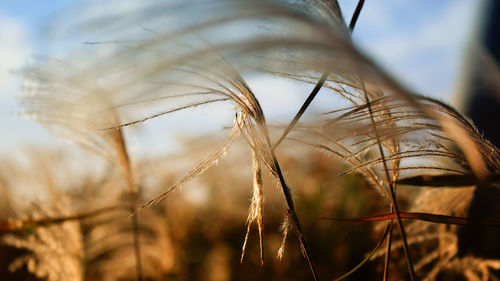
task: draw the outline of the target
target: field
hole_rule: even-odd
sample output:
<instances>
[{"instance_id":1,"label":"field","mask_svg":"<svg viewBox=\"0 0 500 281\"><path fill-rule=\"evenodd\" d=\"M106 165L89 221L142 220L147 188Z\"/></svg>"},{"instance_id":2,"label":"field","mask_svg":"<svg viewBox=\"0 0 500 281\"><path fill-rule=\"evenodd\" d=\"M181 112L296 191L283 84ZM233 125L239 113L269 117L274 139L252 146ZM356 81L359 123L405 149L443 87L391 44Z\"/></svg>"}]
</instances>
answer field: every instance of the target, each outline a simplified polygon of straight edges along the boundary
<instances>
[{"instance_id":1,"label":"field","mask_svg":"<svg viewBox=\"0 0 500 281\"><path fill-rule=\"evenodd\" d=\"M40 147L27 148L25 155L3 159L0 165L1 207L0 214L0 280L368 280L496 280L500 266L499 222L497 211L500 151L478 131L472 122L447 103L415 93L394 79L352 43L351 36L365 1L360 1L349 23L345 23L336 1L305 0L301 1L272 0L244 1L219 0L215 1L165 1L69 22L61 29L69 37L84 38L84 47L71 48L63 59L41 58L23 69L24 93L20 98L21 114L43 125L49 132L72 143L59 149ZM180 136L177 146L165 140L168 153L150 152L141 155L135 152L142 144L133 141L143 128L152 131L155 141L162 142L172 125L194 133ZM291 103L286 96L274 94L284 82L303 92L299 106L282 109ZM284 109L296 113L294 120L286 121L276 117ZM206 130L207 123L216 123L216 130ZM321 104L313 109L308 107L313 101ZM264 92L254 91L264 85Z\"/></svg>"}]
</instances>

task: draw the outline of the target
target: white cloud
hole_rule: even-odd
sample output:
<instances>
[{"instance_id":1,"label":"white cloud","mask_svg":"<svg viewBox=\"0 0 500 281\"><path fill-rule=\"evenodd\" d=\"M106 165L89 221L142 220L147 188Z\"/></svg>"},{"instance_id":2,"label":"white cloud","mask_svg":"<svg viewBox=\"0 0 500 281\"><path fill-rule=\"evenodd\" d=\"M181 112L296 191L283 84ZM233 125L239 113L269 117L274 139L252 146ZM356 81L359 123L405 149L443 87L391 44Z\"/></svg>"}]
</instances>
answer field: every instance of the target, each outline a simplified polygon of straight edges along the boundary
<instances>
[{"instance_id":1,"label":"white cloud","mask_svg":"<svg viewBox=\"0 0 500 281\"><path fill-rule=\"evenodd\" d=\"M27 33L22 23L12 18L10 18L0 15L0 37L2 40L0 43L0 100L4 100L13 96L16 95L20 88L21 78L17 75L13 73L23 67L31 55L31 48Z\"/></svg>"},{"instance_id":2,"label":"white cloud","mask_svg":"<svg viewBox=\"0 0 500 281\"><path fill-rule=\"evenodd\" d=\"M431 5L426 1L413 1L409 7L407 1L390 1L382 3L377 2L372 6L367 6L361 16L360 24L355 32L355 37L364 49L384 65L387 69L419 92L443 98L449 98L453 87L467 41L470 37L477 11L478 1L462 0L458 1L448 1Z\"/></svg>"},{"instance_id":3,"label":"white cloud","mask_svg":"<svg viewBox=\"0 0 500 281\"><path fill-rule=\"evenodd\" d=\"M20 70L24 66L31 56L32 48L29 38L29 35L21 21L0 14L0 118L0 131L5 132L0 140L0 153L14 152L20 143L28 139L38 139L39 136L45 136L40 126L31 121L21 118L17 116L18 106L16 98L20 93L23 79L20 74L15 72Z\"/></svg>"}]
</instances>

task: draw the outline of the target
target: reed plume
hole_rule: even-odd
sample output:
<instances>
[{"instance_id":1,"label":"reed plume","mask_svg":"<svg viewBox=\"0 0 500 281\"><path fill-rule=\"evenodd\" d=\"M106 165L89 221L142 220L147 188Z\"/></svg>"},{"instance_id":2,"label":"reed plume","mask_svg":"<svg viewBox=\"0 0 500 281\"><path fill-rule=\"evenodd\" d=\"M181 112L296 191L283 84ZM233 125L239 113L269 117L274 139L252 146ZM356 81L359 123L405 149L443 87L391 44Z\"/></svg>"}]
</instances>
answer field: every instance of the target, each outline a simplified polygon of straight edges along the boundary
<instances>
[{"instance_id":1,"label":"reed plume","mask_svg":"<svg viewBox=\"0 0 500 281\"><path fill-rule=\"evenodd\" d=\"M2 237L3 243L16 248L28 250L26 254L12 261L9 267L9 271L15 271L26 265L29 272L33 274L38 278L42 278L48 280L71 280L78 281L83 280L84 275L82 238L79 223L74 221L65 223L58 225L53 225L46 227L36 228L33 232L29 232L14 234L9 234ZM25 220L29 218L35 219L50 216L58 216L72 211L70 199L62 197L57 200L53 206L32 203L23 210L17 210L21 215L20 219Z\"/></svg>"},{"instance_id":2,"label":"reed plume","mask_svg":"<svg viewBox=\"0 0 500 281\"><path fill-rule=\"evenodd\" d=\"M171 192L185 185L221 161L239 137L245 140L252 156L253 191L241 256L243 261L252 224L256 223L259 234L260 262L264 260L264 184L261 171L265 168L281 188L286 206L284 221L283 241L278 251L278 258L282 258L287 235L292 228L296 231L300 247L315 280L319 279L311 251L295 206L294 199L279 158L278 148L283 142L312 147L342 160L350 167L342 175L357 173L376 189L388 212L388 222L379 243L362 264L387 240L384 279L388 276L391 252L399 246L399 242L392 244L392 221L396 220L411 279L420 275L414 273L439 257L447 261L428 274L431 280L442 267L459 268L472 264L477 265L475 270L466 271L467 276L488 276L483 270L497 267L496 260L454 259L457 254L455 233L447 230L438 238L444 243L441 254L431 253L413 266L409 247L421 240L415 224L408 225L408 239L401 214L409 215L400 209L396 187L404 185L445 187L483 186L497 183L500 166L498 149L483 137L469 120L449 105L413 92L394 79L355 46L349 36L354 24L345 25L337 1L304 0L298 1L277 0L239 1L219 0L214 1L177 1L148 4L120 15L107 15L68 26L70 31L86 25L85 36L97 39L86 41L91 47L114 46L117 51L103 56L89 56L85 67L77 67L78 59L64 63L48 61L26 69L27 94L23 99L24 112L55 131L107 157L120 170L128 198L134 240L137 280L142 279L140 223L136 220L142 209L164 201ZM139 190L124 134L125 126L137 126L154 118L171 118L173 113L213 104L230 105L233 109L228 115L227 135L219 147L174 183L167 186L156 196L137 207ZM259 99L246 80L253 75L286 78L305 85L316 84L315 89L292 122L286 126L281 136L275 140ZM314 121L300 122L300 116L321 90L336 100L329 112L315 115ZM450 218L437 217L444 223L450 222ZM140 39L134 39L138 29L142 32Z\"/></svg>"}]
</instances>

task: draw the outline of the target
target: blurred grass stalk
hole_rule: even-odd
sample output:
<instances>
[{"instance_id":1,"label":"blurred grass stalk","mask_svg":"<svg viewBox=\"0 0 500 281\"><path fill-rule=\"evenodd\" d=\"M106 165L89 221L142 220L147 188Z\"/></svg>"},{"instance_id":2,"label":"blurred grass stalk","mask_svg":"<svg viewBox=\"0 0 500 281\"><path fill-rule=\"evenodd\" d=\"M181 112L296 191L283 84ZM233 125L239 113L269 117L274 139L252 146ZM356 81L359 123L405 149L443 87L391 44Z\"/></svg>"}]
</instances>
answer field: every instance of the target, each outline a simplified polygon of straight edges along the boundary
<instances>
[{"instance_id":1,"label":"blurred grass stalk","mask_svg":"<svg viewBox=\"0 0 500 281\"><path fill-rule=\"evenodd\" d=\"M459 105L465 114L470 117L481 133L497 147L500 147L500 131L498 126L500 116L500 1L492 0L482 0L481 19L476 28L475 37L466 61L464 81L460 90ZM462 257L471 254L478 257L489 258L500 258L500 244L497 239L500 235L500 230L494 229L466 226L459 229L459 252ZM496 219L500 213L500 193L497 180L479 183L475 189L467 217L474 219Z\"/></svg>"}]
</instances>

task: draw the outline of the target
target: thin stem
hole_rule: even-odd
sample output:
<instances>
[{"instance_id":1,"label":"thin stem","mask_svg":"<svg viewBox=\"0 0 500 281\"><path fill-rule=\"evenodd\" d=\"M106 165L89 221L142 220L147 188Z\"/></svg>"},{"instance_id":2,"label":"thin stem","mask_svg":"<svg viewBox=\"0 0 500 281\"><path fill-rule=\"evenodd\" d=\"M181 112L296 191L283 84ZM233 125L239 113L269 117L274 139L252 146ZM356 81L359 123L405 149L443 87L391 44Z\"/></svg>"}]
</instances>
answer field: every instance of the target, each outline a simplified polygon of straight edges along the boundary
<instances>
[{"instance_id":1,"label":"thin stem","mask_svg":"<svg viewBox=\"0 0 500 281\"><path fill-rule=\"evenodd\" d=\"M279 145L286 137L289 133L294 127L305 111L316 96L326 80L329 74L328 72L325 72L321 77L310 94L297 113L284 132L278 140L273 146L272 149L275 150Z\"/></svg>"},{"instance_id":2,"label":"thin stem","mask_svg":"<svg viewBox=\"0 0 500 281\"><path fill-rule=\"evenodd\" d=\"M352 16L349 26L349 30L350 30L352 34L352 30L353 31L359 16L365 1L366 0L359 0L355 10Z\"/></svg>"},{"instance_id":3,"label":"thin stem","mask_svg":"<svg viewBox=\"0 0 500 281\"><path fill-rule=\"evenodd\" d=\"M296 214L293 200L289 189L282 174L277 158L274 152L278 146L286 137L293 128L314 99L324 84L329 75L329 72L325 72L321 77L306 100L284 132L275 144L271 145L269 136L267 133L267 140L272 156L273 160L280 183L289 208L292 220L294 222L297 232L299 241L301 245L303 252L306 256L310 269L313 275L314 280L319 280L317 272L312 260L312 257L299 220ZM351 33L358 18L365 0L360 0L349 25Z\"/></svg>"},{"instance_id":4,"label":"thin stem","mask_svg":"<svg viewBox=\"0 0 500 281\"><path fill-rule=\"evenodd\" d=\"M98 216L102 214L119 211L126 211L125 206L117 205L115 206L105 207L92 211L84 213L73 215L56 217L52 217L40 219L30 220L8 220L0 221L0 232L10 232L19 231L41 227L64 223L65 222L77 220L82 220L93 217Z\"/></svg>"},{"instance_id":5,"label":"thin stem","mask_svg":"<svg viewBox=\"0 0 500 281\"><path fill-rule=\"evenodd\" d=\"M294 127L316 96L324 84L330 73L326 71L320 78L306 100L293 119L286 128L284 132L272 147L273 152L286 137ZM356 24L358 18L364 4L365 0L359 0L350 22L349 27L350 32L352 33Z\"/></svg>"},{"instance_id":6,"label":"thin stem","mask_svg":"<svg viewBox=\"0 0 500 281\"><path fill-rule=\"evenodd\" d=\"M135 204L137 200L138 189L134 182L132 173L132 169L129 156L127 149L125 140L122 128L118 128L111 133L112 137L116 144L115 148L117 153L118 162L122 169L123 175L125 178L128 187L129 203L129 210L131 217L131 221L133 240L134 252L136 267L136 277L137 281L143 281L142 266L140 246L140 237L138 220L137 215L135 211Z\"/></svg>"},{"instance_id":7,"label":"thin stem","mask_svg":"<svg viewBox=\"0 0 500 281\"><path fill-rule=\"evenodd\" d=\"M381 237L377 243L374 249L366 255L366 257L357 265L348 272L336 279L334 280L336 281L340 281L345 279L350 276L358 270L367 262L370 260L382 244L389 232L389 229L392 233L392 226L391 222L388 222L383 233Z\"/></svg>"},{"instance_id":8,"label":"thin stem","mask_svg":"<svg viewBox=\"0 0 500 281\"><path fill-rule=\"evenodd\" d=\"M387 281L388 279L389 273L390 255L392 243L393 230L392 219L390 222L390 227L389 232L387 237L386 252L384 264L384 266L383 281Z\"/></svg>"},{"instance_id":9,"label":"thin stem","mask_svg":"<svg viewBox=\"0 0 500 281\"><path fill-rule=\"evenodd\" d=\"M409 248L407 242L406 233L405 233L400 214L399 208L394 190L394 185L390 178L388 169L382 146L377 128L369 98L364 88L363 91L370 117L374 130L379 150L383 163L384 170L389 190L390 197L393 206L396 213L398 226L403 243L403 247L411 280L416 280L415 275L414 269L409 251Z\"/></svg>"},{"instance_id":10,"label":"thin stem","mask_svg":"<svg viewBox=\"0 0 500 281\"><path fill-rule=\"evenodd\" d=\"M312 274L315 281L319 280L317 272L313 262L311 252L306 239L300 222L298 218L296 213L294 204L290 190L286 183L278 161L276 156L273 150L271 150L273 161L282 189L284 195L290 212L290 215L297 231L298 238L302 248L302 251L305 256ZM268 133L266 136L269 147L271 148L271 145Z\"/></svg>"}]
</instances>

